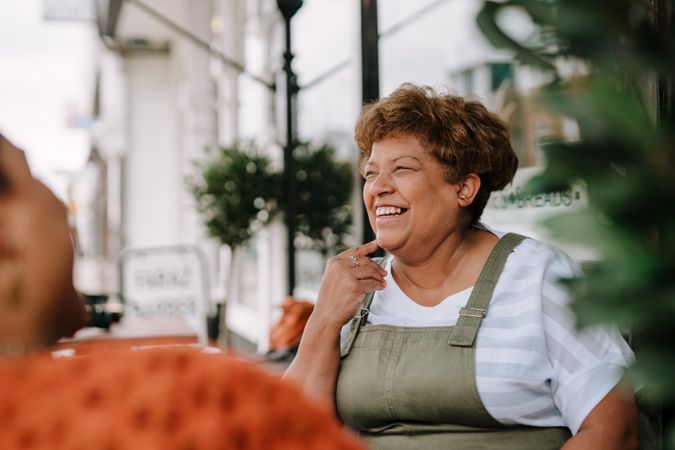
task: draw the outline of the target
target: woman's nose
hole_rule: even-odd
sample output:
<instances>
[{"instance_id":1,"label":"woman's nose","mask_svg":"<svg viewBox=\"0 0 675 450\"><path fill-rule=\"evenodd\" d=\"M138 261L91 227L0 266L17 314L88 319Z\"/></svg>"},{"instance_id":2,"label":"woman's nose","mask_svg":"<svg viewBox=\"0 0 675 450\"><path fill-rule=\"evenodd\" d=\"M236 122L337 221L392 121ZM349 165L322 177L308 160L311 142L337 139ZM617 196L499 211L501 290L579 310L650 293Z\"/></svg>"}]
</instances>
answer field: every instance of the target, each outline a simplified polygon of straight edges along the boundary
<instances>
[{"instance_id":1,"label":"woman's nose","mask_svg":"<svg viewBox=\"0 0 675 450\"><path fill-rule=\"evenodd\" d=\"M391 173L389 172L382 171L371 181L369 187L371 194L376 196L393 192L395 189L395 185Z\"/></svg>"}]
</instances>

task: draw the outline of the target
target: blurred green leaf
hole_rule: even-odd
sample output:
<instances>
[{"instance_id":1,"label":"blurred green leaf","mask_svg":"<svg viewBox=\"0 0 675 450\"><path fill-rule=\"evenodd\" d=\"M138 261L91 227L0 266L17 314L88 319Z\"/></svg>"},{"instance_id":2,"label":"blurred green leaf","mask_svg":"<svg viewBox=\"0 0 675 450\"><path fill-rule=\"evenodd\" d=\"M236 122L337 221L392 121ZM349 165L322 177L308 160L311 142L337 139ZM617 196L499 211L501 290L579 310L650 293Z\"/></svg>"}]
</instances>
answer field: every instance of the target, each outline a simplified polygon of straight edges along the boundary
<instances>
[{"instance_id":1,"label":"blurred green leaf","mask_svg":"<svg viewBox=\"0 0 675 450\"><path fill-rule=\"evenodd\" d=\"M508 7L517 7L529 2L515 0L500 2L487 1L483 3L483 6L476 19L478 25L483 34L484 34L493 46L501 48L505 47L514 51L519 59L527 63L541 68L550 71L554 70L553 63L540 53L528 48L514 40L508 33L504 32L497 23L497 15L504 9ZM537 5L533 3L531 13L538 12L542 15L546 16L548 11L545 4L541 4Z\"/></svg>"},{"instance_id":2,"label":"blurred green leaf","mask_svg":"<svg viewBox=\"0 0 675 450\"><path fill-rule=\"evenodd\" d=\"M557 238L595 250L601 259L585 266L585 277L564 281L580 324L613 323L630 329L637 345L637 361L631 372L646 382L647 397L655 401L675 401L675 229L675 119L672 111L657 106L672 106L672 99L657 96L656 86L667 87L673 97L673 75L675 71L675 34L667 24L675 23L674 1L652 2L637 0L590 1L586 0L513 0L503 2L485 1L476 21L493 45L513 50L523 63L547 73L552 81L543 87L537 95L542 104L557 114L576 121L580 136L575 142L551 142L542 146L546 161L546 169L527 184L525 193L538 193L581 185L588 192L589 202L586 208L548 219L544 224ZM515 6L526 12L549 39L545 47L515 42L499 27L496 17L503 8ZM571 76L558 71L570 62L584 69Z\"/></svg>"}]
</instances>

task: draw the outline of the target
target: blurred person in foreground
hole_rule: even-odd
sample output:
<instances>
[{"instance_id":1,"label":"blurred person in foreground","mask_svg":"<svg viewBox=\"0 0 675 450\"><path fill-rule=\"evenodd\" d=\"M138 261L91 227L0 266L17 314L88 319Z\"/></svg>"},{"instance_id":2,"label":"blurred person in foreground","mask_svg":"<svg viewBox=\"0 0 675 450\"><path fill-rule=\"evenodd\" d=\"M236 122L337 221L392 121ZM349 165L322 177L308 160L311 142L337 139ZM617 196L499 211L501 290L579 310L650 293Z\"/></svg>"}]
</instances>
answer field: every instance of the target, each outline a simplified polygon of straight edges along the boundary
<instances>
[{"instance_id":1,"label":"blurred person in foreground","mask_svg":"<svg viewBox=\"0 0 675 450\"><path fill-rule=\"evenodd\" d=\"M491 192L504 188L513 178L518 165L506 124L478 102L407 83L386 98L363 107L355 128L355 139L362 154L363 198L377 240L339 254L328 262L314 310L301 341L298 354L284 376L298 381L305 391L334 405L342 421L358 432L371 449L495 449L534 450L557 449L634 449L638 447L637 414L633 392L620 381L634 356L617 330L576 328L566 293L556 282L561 278L579 276L579 269L567 255L545 243L489 228L479 220ZM366 256L380 247L391 255L376 262Z\"/></svg>"},{"instance_id":2,"label":"blurred person in foreground","mask_svg":"<svg viewBox=\"0 0 675 450\"><path fill-rule=\"evenodd\" d=\"M83 302L74 288L72 275L74 254L65 205L57 199L51 191L32 176L24 155L0 134L0 356L19 356L55 343L60 338L70 336L85 324L87 318Z\"/></svg>"},{"instance_id":3,"label":"blurred person in foreground","mask_svg":"<svg viewBox=\"0 0 675 450\"><path fill-rule=\"evenodd\" d=\"M360 446L344 432L329 410L306 399L300 389L234 357L183 348L170 348L135 351L115 348L68 358L55 358L46 350L60 338L72 335L86 320L84 307L72 284L73 252L64 205L43 185L32 177L23 153L0 135L0 351L0 449L63 450L268 450L297 449L360 450Z\"/></svg>"}]
</instances>

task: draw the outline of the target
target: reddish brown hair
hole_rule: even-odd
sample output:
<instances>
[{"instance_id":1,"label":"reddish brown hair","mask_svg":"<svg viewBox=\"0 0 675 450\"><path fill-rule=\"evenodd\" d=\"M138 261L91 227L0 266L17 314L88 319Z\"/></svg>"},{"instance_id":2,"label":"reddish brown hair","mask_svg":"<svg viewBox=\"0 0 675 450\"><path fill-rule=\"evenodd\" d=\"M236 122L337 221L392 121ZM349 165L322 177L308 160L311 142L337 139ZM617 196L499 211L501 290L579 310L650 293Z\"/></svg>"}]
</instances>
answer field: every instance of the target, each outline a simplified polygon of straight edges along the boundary
<instances>
[{"instance_id":1,"label":"reddish brown hair","mask_svg":"<svg viewBox=\"0 0 675 450\"><path fill-rule=\"evenodd\" d=\"M445 176L448 182L457 183L471 173L477 174L481 180L480 189L469 208L472 223L478 222L492 191L503 189L512 179L519 163L510 141L510 135L507 124L478 101L467 100L460 96L438 92L430 87L405 83L389 96L378 101L364 106L355 126L355 139L364 160L370 156L373 143L390 137L415 136L445 168Z\"/></svg>"}]
</instances>

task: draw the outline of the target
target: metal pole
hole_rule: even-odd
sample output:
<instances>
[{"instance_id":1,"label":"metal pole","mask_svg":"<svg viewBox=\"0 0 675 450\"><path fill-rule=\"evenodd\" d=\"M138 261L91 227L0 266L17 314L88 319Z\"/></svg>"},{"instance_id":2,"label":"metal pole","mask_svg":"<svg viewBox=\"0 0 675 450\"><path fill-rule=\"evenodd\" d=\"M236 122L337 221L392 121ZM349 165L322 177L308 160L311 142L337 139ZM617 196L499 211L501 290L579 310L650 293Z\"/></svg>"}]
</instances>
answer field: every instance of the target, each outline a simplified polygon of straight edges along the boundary
<instances>
[{"instance_id":1,"label":"metal pole","mask_svg":"<svg viewBox=\"0 0 675 450\"><path fill-rule=\"evenodd\" d=\"M377 0L361 0L361 38L362 60L362 97L363 103L370 102L379 99L379 45L377 7Z\"/></svg>"},{"instance_id":2,"label":"metal pole","mask_svg":"<svg viewBox=\"0 0 675 450\"><path fill-rule=\"evenodd\" d=\"M379 33L379 40L385 39L399 32L424 17L449 0L436 0L436 1L427 5L416 11L404 19L398 22L389 28ZM352 58L348 57L325 71L309 82L299 87L302 89L307 89L315 86L352 64ZM375 23L375 27L377 27L377 23Z\"/></svg>"},{"instance_id":3,"label":"metal pole","mask_svg":"<svg viewBox=\"0 0 675 450\"><path fill-rule=\"evenodd\" d=\"M364 104L379 99L379 53L377 9L377 0L361 0L361 33L362 77L362 100ZM362 209L363 216L362 227L363 242L368 242L374 239L375 235L370 225L365 205Z\"/></svg>"},{"instance_id":4,"label":"metal pole","mask_svg":"<svg viewBox=\"0 0 675 450\"><path fill-rule=\"evenodd\" d=\"M297 144L297 127L295 118L296 110L296 100L299 89L296 76L292 68L292 60L294 56L292 52L291 27L291 20L293 16L302 5L302 0L277 0L278 6L283 16L285 25L285 47L283 68L286 80L286 140L284 148L284 170L283 175L285 206L285 216L287 231L287 262L288 288L287 292L289 296L293 295L296 280L295 273L295 250L294 241L296 229L295 217L296 213L296 187L295 164L293 152Z\"/></svg>"}]
</instances>

